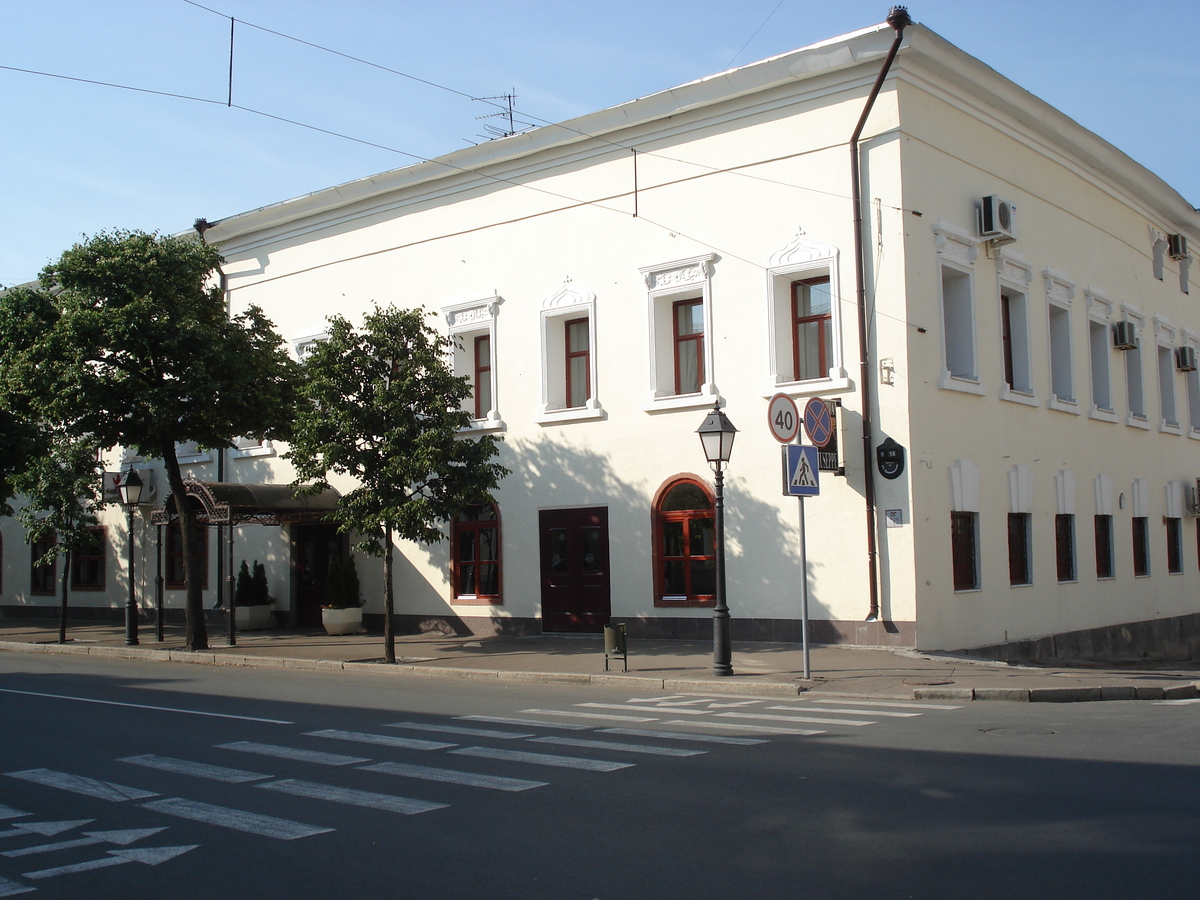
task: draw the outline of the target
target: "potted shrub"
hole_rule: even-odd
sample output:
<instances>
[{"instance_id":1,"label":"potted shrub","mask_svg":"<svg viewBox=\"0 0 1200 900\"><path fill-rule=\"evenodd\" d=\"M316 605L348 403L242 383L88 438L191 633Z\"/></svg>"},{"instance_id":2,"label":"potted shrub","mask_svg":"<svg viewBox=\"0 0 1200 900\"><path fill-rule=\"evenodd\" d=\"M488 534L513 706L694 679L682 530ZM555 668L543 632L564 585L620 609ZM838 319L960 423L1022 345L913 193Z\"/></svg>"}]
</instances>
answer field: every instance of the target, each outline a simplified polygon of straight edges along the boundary
<instances>
[{"instance_id":1,"label":"potted shrub","mask_svg":"<svg viewBox=\"0 0 1200 900\"><path fill-rule=\"evenodd\" d=\"M326 582L325 595L325 602L322 609L322 622L328 634L334 635L358 633L361 629L362 617L362 600L359 580L353 555L343 562L338 555L332 559Z\"/></svg>"},{"instance_id":2,"label":"potted shrub","mask_svg":"<svg viewBox=\"0 0 1200 900\"><path fill-rule=\"evenodd\" d=\"M234 593L235 621L238 629L244 631L265 629L270 627L273 622L271 606L273 599L270 595L264 565L255 560L252 570L243 559L237 578Z\"/></svg>"}]
</instances>

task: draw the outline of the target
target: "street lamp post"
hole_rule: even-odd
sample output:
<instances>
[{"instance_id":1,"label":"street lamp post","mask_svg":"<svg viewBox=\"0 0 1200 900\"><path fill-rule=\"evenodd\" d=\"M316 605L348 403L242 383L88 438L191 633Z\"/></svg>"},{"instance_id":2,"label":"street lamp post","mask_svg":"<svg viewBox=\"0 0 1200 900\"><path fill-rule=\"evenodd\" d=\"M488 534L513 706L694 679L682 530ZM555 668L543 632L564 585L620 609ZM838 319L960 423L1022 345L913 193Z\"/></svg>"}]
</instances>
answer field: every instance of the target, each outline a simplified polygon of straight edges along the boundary
<instances>
[{"instance_id":1,"label":"street lamp post","mask_svg":"<svg viewBox=\"0 0 1200 900\"><path fill-rule=\"evenodd\" d=\"M723 479L724 466L728 464L737 430L720 409L719 404L715 404L698 430L706 459L715 473L715 509L716 577L713 627L714 649L713 676L729 676L733 674L731 659L730 618L726 598Z\"/></svg>"},{"instance_id":2,"label":"street lamp post","mask_svg":"<svg viewBox=\"0 0 1200 900\"><path fill-rule=\"evenodd\" d=\"M134 469L130 468L123 475L118 485L121 504L126 507L128 519L128 539L129 547L128 570L129 590L125 617L126 631L125 644L130 646L139 644L137 624L137 610L135 590L134 514L142 493L143 482Z\"/></svg>"}]
</instances>

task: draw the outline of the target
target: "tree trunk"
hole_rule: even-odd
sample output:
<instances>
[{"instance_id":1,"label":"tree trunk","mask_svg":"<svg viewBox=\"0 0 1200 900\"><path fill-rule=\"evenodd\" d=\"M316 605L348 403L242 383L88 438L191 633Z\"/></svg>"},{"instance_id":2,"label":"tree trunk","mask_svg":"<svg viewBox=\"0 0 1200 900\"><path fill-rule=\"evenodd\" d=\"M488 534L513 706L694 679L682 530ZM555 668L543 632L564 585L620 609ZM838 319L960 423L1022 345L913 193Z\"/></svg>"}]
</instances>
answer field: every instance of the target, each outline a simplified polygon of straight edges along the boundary
<instances>
[{"instance_id":1,"label":"tree trunk","mask_svg":"<svg viewBox=\"0 0 1200 900\"><path fill-rule=\"evenodd\" d=\"M393 591L393 544L392 527L389 522L385 527L385 551L384 564L385 598L384 638L385 656L385 662L389 664L396 664L395 641L393 623L394 600Z\"/></svg>"},{"instance_id":2,"label":"tree trunk","mask_svg":"<svg viewBox=\"0 0 1200 900\"><path fill-rule=\"evenodd\" d=\"M186 625L185 648L190 651L208 650L207 634L204 616L202 589L202 563L199 558L200 543L196 528L196 518L187 498L173 441L164 441L162 449L168 480L179 520L183 556L186 593L185 610Z\"/></svg>"},{"instance_id":3,"label":"tree trunk","mask_svg":"<svg viewBox=\"0 0 1200 900\"><path fill-rule=\"evenodd\" d=\"M69 591L69 576L71 565L71 551L69 547L63 556L64 564L61 580L61 596L59 630L59 644L66 644Z\"/></svg>"}]
</instances>

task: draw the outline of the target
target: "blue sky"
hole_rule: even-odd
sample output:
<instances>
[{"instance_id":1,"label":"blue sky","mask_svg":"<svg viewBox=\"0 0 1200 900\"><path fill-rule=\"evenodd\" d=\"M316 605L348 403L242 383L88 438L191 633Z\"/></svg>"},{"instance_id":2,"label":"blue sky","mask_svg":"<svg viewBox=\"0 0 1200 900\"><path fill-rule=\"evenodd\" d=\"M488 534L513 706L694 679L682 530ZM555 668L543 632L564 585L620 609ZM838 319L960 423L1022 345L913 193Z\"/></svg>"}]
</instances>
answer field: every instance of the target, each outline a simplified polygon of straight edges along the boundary
<instances>
[{"instance_id":1,"label":"blue sky","mask_svg":"<svg viewBox=\"0 0 1200 900\"><path fill-rule=\"evenodd\" d=\"M217 219L405 164L439 155L481 140L493 108L469 98L516 92L518 110L540 120L563 120L882 21L889 4L862 0L624 0L500 2L401 0L0 0L0 123L0 195L6 226L0 245L0 286L25 282L82 236L111 228L181 232L197 217ZM1200 203L1200 119L1196 106L1200 81L1200 0L1163 0L1141 5L1103 0L1008 0L987 4L925 0L908 4L913 18L1055 106L1165 179L1194 205ZM236 19L233 103L389 148L380 149L228 106L230 16ZM277 36L266 28L440 85L435 87ZM210 101L180 99L32 74L14 69L131 86Z\"/></svg>"}]
</instances>

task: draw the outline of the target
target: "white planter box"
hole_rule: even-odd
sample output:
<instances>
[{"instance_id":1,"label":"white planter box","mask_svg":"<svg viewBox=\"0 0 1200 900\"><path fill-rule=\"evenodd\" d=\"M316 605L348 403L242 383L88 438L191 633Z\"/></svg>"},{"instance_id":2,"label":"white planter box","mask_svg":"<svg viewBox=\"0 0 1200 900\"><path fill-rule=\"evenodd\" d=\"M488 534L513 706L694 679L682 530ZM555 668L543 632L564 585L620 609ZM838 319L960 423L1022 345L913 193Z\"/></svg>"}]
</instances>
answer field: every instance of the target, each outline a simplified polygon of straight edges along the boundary
<instances>
[{"instance_id":1,"label":"white planter box","mask_svg":"<svg viewBox=\"0 0 1200 900\"><path fill-rule=\"evenodd\" d=\"M361 629L362 617L362 607L355 607L342 609L322 608L322 622L328 634L332 635L351 634L357 633Z\"/></svg>"},{"instance_id":2,"label":"white planter box","mask_svg":"<svg viewBox=\"0 0 1200 900\"><path fill-rule=\"evenodd\" d=\"M254 606L240 606L235 608L235 623L238 630L243 631L261 630L272 627L273 622L272 607L268 605L256 605Z\"/></svg>"}]
</instances>

